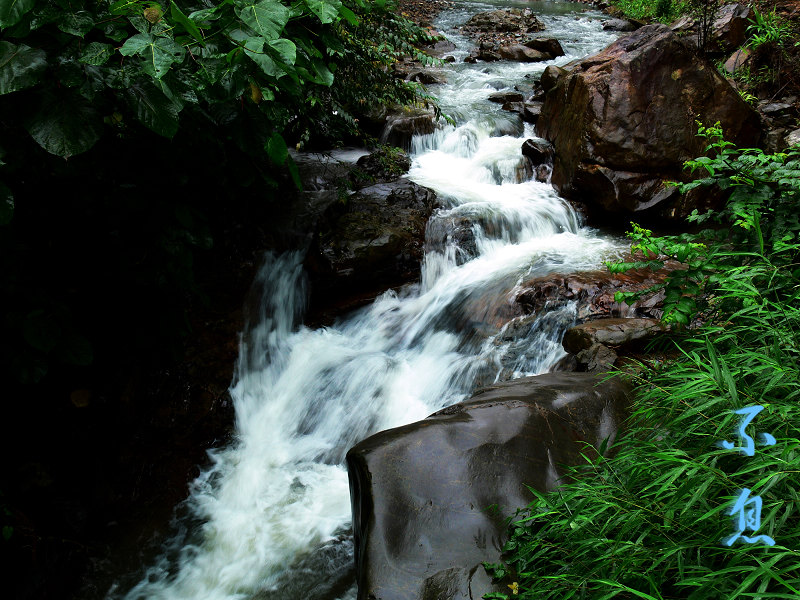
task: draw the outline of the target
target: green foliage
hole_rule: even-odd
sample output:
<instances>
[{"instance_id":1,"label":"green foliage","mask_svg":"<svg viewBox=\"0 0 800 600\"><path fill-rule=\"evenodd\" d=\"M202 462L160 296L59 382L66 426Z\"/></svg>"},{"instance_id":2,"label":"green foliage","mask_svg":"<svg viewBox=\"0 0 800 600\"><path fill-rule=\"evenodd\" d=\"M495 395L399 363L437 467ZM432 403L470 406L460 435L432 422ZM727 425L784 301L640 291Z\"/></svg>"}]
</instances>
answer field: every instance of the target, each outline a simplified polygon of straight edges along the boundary
<instances>
[{"instance_id":1,"label":"green foliage","mask_svg":"<svg viewBox=\"0 0 800 600\"><path fill-rule=\"evenodd\" d=\"M695 210L688 220L699 223L715 221L726 226L678 236L653 237L652 232L634 225L632 252L645 258L638 262L608 264L611 272L621 272L640 267L660 268L670 259L679 262L681 266L667 273L663 288L665 292L665 321L688 325L700 308L708 313L705 318L712 318L720 312L734 310L729 304L734 298L716 295L716 288L726 286L728 277L741 277L739 270L743 259L747 268L750 261L765 260L766 256L790 263L797 258L797 244L800 240L800 218L797 207L800 196L800 148L790 149L783 153L769 155L758 149L738 149L723 139L721 127L717 124L710 127L699 126L699 134L708 140L706 151L711 154L685 163L693 174L702 176L689 183L678 185L682 193L702 186L716 186L730 195L725 206L719 213L700 214ZM643 294L617 292L616 301L632 301ZM762 280L756 280L754 285L767 285Z\"/></svg>"},{"instance_id":2,"label":"green foliage","mask_svg":"<svg viewBox=\"0 0 800 600\"><path fill-rule=\"evenodd\" d=\"M752 49L756 49L763 45L770 44L775 44L779 46L787 45L790 40L792 33L791 25L773 10L768 13L761 13L757 8L753 8L753 16L747 29L749 37L748 44Z\"/></svg>"},{"instance_id":3,"label":"green foliage","mask_svg":"<svg viewBox=\"0 0 800 600\"><path fill-rule=\"evenodd\" d=\"M622 11L627 18L646 21L656 21L664 23L671 22L684 13L687 9L687 4L686 0L658 0L654 2L650 0L612 0L612 4Z\"/></svg>"},{"instance_id":4,"label":"green foliage","mask_svg":"<svg viewBox=\"0 0 800 600\"><path fill-rule=\"evenodd\" d=\"M306 144L326 145L361 135L359 117L382 104L407 104L431 102L418 86L398 80L388 68L401 52L423 57L415 45L431 39L427 32L392 12L392 4L355 0L103 0L76 3L65 0L0 0L0 114L0 256L4 277L0 287L6 305L0 316L0 361L4 375L32 384L66 364L81 365L107 354L96 347L111 334L92 324L93 315L110 313L122 295L135 307L127 335L138 336L132 347L156 348L171 355L188 328L182 308L199 293L194 277L197 259L239 219L248 223L265 213L279 185L300 186L298 172L287 147ZM30 315L52 315L59 328L47 329L56 346L41 345L25 328ZM150 331L171 339L147 339Z\"/></svg>"},{"instance_id":5,"label":"green foliage","mask_svg":"<svg viewBox=\"0 0 800 600\"><path fill-rule=\"evenodd\" d=\"M666 256L682 259L687 267L676 283L677 301L686 300L706 307L704 320L682 338L672 339L678 358L663 366L640 369L634 376L637 385L634 409L626 429L615 441L609 457L593 450L586 453L586 464L568 470L569 483L549 494L531 490L536 500L511 522L503 565L488 565L490 572L519 582L519 598L624 598L673 599L796 598L800 593L800 300L800 226L797 219L800 149L769 156L755 150L738 150L721 139L718 126L700 129L709 140L709 155L690 162L689 167L708 176L685 186L718 185L733 192L725 208L717 214L695 215L694 220L718 219L728 227L694 236L659 238L635 226L635 249L647 258L634 265L658 268ZM730 520L734 501L744 487L763 500L759 533L773 537L775 545L737 543L729 547L720 542L734 533ZM733 436L741 418L731 411L755 404L765 407L750 426L749 434L770 433L778 440L774 446L757 445L752 458L719 445ZM699 260L707 262L693 278L691 265Z\"/></svg>"}]
</instances>

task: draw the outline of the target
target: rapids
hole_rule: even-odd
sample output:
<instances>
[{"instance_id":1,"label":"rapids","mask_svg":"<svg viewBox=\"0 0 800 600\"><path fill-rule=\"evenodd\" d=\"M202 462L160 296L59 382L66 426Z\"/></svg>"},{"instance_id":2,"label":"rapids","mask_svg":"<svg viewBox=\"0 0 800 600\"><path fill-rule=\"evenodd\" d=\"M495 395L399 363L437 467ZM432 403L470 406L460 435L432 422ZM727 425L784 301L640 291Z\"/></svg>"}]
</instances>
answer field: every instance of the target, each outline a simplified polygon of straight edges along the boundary
<instances>
[{"instance_id":1,"label":"rapids","mask_svg":"<svg viewBox=\"0 0 800 600\"><path fill-rule=\"evenodd\" d=\"M600 16L577 4L544 0L537 2L461 2L440 16L436 24L456 45L454 64L445 66L448 83L429 89L457 124L413 140L411 180L434 189L444 204L428 225L440 235L429 239L418 283L380 296L372 305L347 316L329 328L311 329L302 324L306 287L301 252L267 257L256 282L263 300L242 335L240 356L231 390L236 410L235 441L228 447L210 451L211 465L193 483L174 537L132 590L112 589L109 599L217 600L354 598L348 479L342 460L350 447L372 433L418 420L469 395L481 383L546 372L564 355L559 339L575 319L574 307L567 306L521 323L505 324L492 317L524 279L554 271L573 272L597 268L621 251L621 244L581 225L578 215L547 183L516 181L523 139L535 136L513 116L486 100L490 93L530 82L549 64L563 64L601 49L615 38L602 30ZM548 27L543 35L559 38L567 55L547 64L462 63L472 45L453 28L474 13L508 5L532 8ZM451 228L466 225L474 244L460 246Z\"/></svg>"}]
</instances>

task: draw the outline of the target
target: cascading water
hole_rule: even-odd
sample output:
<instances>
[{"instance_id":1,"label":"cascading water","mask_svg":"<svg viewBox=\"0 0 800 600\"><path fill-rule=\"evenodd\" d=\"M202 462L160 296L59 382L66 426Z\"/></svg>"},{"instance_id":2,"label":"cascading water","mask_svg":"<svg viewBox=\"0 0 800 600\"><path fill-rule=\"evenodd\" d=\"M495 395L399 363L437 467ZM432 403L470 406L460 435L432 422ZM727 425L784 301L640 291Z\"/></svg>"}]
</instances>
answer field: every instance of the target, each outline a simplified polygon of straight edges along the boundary
<instances>
[{"instance_id":1,"label":"cascading water","mask_svg":"<svg viewBox=\"0 0 800 600\"><path fill-rule=\"evenodd\" d=\"M431 219L419 284L384 294L371 305L328 328L313 330L300 325L305 295L300 253L268 258L257 279L263 301L242 339L240 359L232 392L236 410L236 439L230 447L210 453L213 465L196 480L186 505L185 534L174 539L162 557L124 598L221 600L353 597L349 489L343 461L347 449L374 432L419 420L438 409L463 399L480 383L545 372L564 355L559 342L564 330L575 320L575 307L567 305L533 318L503 320L501 310L523 279L554 272L593 270L619 251L619 245L581 226L575 213L546 183L517 181L522 139L534 135L485 99L494 90L508 88L543 70L547 64L456 64L448 69L449 83L431 90L458 124L414 140L411 180L434 189L446 206ZM547 35L559 38L567 52L558 65L599 49L614 39L578 5L544 1L531 5L547 25ZM438 25L457 45L456 58L466 55L471 45L452 28L477 12L511 4L463 3L440 17Z\"/></svg>"}]
</instances>

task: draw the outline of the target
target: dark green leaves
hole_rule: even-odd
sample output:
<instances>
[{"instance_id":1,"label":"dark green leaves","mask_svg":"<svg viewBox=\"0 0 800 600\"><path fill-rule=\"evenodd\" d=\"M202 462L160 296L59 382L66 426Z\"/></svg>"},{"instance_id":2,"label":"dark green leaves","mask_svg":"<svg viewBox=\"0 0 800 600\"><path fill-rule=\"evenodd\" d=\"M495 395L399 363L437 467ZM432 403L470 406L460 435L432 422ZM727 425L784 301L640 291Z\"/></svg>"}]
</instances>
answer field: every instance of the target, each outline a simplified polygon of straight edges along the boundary
<instances>
[{"instance_id":1,"label":"dark green leaves","mask_svg":"<svg viewBox=\"0 0 800 600\"><path fill-rule=\"evenodd\" d=\"M80 95L63 94L58 96L45 96L42 106L27 125L27 130L36 142L48 152L65 158L84 152L92 147L100 137L102 130L102 120L88 101Z\"/></svg>"},{"instance_id":2,"label":"dark green leaves","mask_svg":"<svg viewBox=\"0 0 800 600\"><path fill-rule=\"evenodd\" d=\"M37 84L46 67L46 56L44 51L23 45L17 46L7 41L0 41L0 95L6 94L27 88Z\"/></svg>"},{"instance_id":3,"label":"dark green leaves","mask_svg":"<svg viewBox=\"0 0 800 600\"><path fill-rule=\"evenodd\" d=\"M106 44L98 42L92 42L87 45L79 60L82 63L96 66L105 64L114 52L114 47L110 44Z\"/></svg>"},{"instance_id":4,"label":"dark green leaves","mask_svg":"<svg viewBox=\"0 0 800 600\"><path fill-rule=\"evenodd\" d=\"M76 12L63 14L57 21L58 28L62 31L82 38L94 27L95 21L91 14L86 11L78 11Z\"/></svg>"},{"instance_id":5,"label":"dark green leaves","mask_svg":"<svg viewBox=\"0 0 800 600\"><path fill-rule=\"evenodd\" d=\"M277 0L263 0L256 2L249 0L237 0L236 5L236 13L244 23L251 27L254 31L268 40L274 39L279 37L290 17L290 10Z\"/></svg>"},{"instance_id":6,"label":"dark green leaves","mask_svg":"<svg viewBox=\"0 0 800 600\"><path fill-rule=\"evenodd\" d=\"M342 3L338 0L305 0L305 3L309 10L315 14L323 24L331 23L338 18Z\"/></svg>"},{"instance_id":7,"label":"dark green leaves","mask_svg":"<svg viewBox=\"0 0 800 600\"><path fill-rule=\"evenodd\" d=\"M148 81L144 81L131 86L128 91L128 95L140 122L156 133L165 137L171 138L178 132L178 107L164 95L162 91L156 88L154 84Z\"/></svg>"},{"instance_id":8,"label":"dark green leaves","mask_svg":"<svg viewBox=\"0 0 800 600\"><path fill-rule=\"evenodd\" d=\"M197 41L202 44L203 40L202 34L199 28L194 21L190 20L173 1L170 5L170 14L172 21L178 24L190 35Z\"/></svg>"},{"instance_id":9,"label":"dark green leaves","mask_svg":"<svg viewBox=\"0 0 800 600\"><path fill-rule=\"evenodd\" d=\"M34 7L36 0L0 0L0 27L5 28L11 27L19 22L26 13Z\"/></svg>"},{"instance_id":10,"label":"dark green leaves","mask_svg":"<svg viewBox=\"0 0 800 600\"><path fill-rule=\"evenodd\" d=\"M282 136L276 132L270 138L267 143L266 149L271 161L277 165L283 165L288 156L288 148Z\"/></svg>"},{"instance_id":11,"label":"dark green leaves","mask_svg":"<svg viewBox=\"0 0 800 600\"><path fill-rule=\"evenodd\" d=\"M126 56L138 55L144 57L143 70L153 77L159 79L165 75L173 64L182 62L185 54L185 49L170 38L141 33L128 39L120 49L120 53Z\"/></svg>"}]
</instances>

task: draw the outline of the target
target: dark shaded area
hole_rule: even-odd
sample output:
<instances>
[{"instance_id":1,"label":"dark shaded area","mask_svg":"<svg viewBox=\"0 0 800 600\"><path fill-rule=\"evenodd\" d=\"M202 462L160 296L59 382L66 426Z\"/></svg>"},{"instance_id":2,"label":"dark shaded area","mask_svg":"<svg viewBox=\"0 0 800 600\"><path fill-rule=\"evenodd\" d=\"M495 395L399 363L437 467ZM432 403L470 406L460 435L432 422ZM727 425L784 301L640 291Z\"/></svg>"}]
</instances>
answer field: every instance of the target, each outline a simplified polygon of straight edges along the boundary
<instances>
[{"instance_id":1,"label":"dark shaded area","mask_svg":"<svg viewBox=\"0 0 800 600\"><path fill-rule=\"evenodd\" d=\"M0 559L11 574L10 598L70 598L85 573L94 582L78 595L97 598L108 590L104 572L109 563L134 567L149 538L163 534L173 507L187 495L187 485L205 459L205 449L225 443L234 415L227 391L237 354L237 334L241 329L241 304L265 249L290 247L295 239L289 230L273 231L273 225L292 204L291 186L269 187L246 152L230 141L238 127L249 127L246 107L224 129L186 127L170 142L138 127L119 137L105 136L91 151L63 161L33 145L21 146L22 152L5 158L14 181L16 207L13 222L0 230L3 308L0 366L6 390L0 409L2 466L0 480L0 516L7 540L0 542ZM5 121L1 126L4 137L19 126Z\"/></svg>"}]
</instances>

